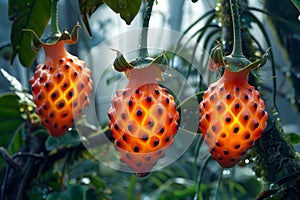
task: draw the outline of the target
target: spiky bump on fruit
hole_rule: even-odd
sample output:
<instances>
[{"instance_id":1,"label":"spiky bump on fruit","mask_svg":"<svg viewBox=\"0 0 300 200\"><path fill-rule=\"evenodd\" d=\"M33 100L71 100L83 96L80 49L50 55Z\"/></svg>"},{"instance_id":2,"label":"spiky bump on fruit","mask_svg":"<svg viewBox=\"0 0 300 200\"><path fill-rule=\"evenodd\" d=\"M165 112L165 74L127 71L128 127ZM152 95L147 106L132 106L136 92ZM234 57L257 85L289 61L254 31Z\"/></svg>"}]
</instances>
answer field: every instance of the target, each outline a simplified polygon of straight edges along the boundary
<instances>
[{"instance_id":1,"label":"spiky bump on fruit","mask_svg":"<svg viewBox=\"0 0 300 200\"><path fill-rule=\"evenodd\" d=\"M43 64L39 64L36 68L34 75L30 80L34 102L36 105L36 112L41 119L43 125L47 128L48 132L51 136L58 137L64 135L68 129L74 124L74 120L82 114L84 109L89 103L89 96L92 90L92 81L90 77L90 70L86 68L85 63L66 51L63 40L62 40L52 45L42 44L46 54L46 58Z\"/></svg>"},{"instance_id":2,"label":"spiky bump on fruit","mask_svg":"<svg viewBox=\"0 0 300 200\"><path fill-rule=\"evenodd\" d=\"M259 92L252 86L248 82L248 77L250 70L246 69L239 72L232 72L226 69L220 80L210 85L203 97L203 101L199 104L200 112L200 129L212 156L222 167L227 168L233 167L246 153L253 146L255 141L260 138L263 131L267 125L268 114L265 110L265 106Z\"/></svg>"},{"instance_id":3,"label":"spiky bump on fruit","mask_svg":"<svg viewBox=\"0 0 300 200\"><path fill-rule=\"evenodd\" d=\"M149 67L138 69L132 69L128 72L129 77L129 82L126 88L117 91L112 100L112 104L108 112L109 119L110 119L109 123L115 147L121 154L120 159L124 162L140 177L147 175L160 158L165 154L165 150L172 144L173 138L177 132L179 114L176 109L176 105L173 96L168 93L167 89L160 87L157 83L154 75L157 71L154 66L147 66Z\"/></svg>"}]
</instances>

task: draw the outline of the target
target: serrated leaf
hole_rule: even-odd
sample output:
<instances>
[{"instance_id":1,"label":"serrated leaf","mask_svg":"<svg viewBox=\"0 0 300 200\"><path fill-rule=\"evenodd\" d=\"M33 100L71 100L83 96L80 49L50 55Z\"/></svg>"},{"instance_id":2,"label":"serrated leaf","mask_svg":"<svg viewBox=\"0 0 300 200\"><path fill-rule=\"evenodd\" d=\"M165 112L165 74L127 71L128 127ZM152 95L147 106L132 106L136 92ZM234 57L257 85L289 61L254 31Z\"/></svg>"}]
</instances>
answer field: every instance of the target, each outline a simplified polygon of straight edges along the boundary
<instances>
[{"instance_id":1,"label":"serrated leaf","mask_svg":"<svg viewBox=\"0 0 300 200\"><path fill-rule=\"evenodd\" d=\"M104 0L105 4L107 4L114 12L119 13L122 19L125 20L126 24L129 25L130 25L132 21L137 14L140 8L142 1L140 0Z\"/></svg>"},{"instance_id":2,"label":"serrated leaf","mask_svg":"<svg viewBox=\"0 0 300 200\"><path fill-rule=\"evenodd\" d=\"M70 148L78 146L81 142L77 133L72 131L67 133L63 136L58 138L50 137L48 137L46 141L45 146L48 151L50 151L63 148Z\"/></svg>"},{"instance_id":3,"label":"serrated leaf","mask_svg":"<svg viewBox=\"0 0 300 200\"><path fill-rule=\"evenodd\" d=\"M288 141L292 144L297 145L295 144L300 144L300 135L296 133L290 133L286 134L286 137Z\"/></svg>"},{"instance_id":4,"label":"serrated leaf","mask_svg":"<svg viewBox=\"0 0 300 200\"><path fill-rule=\"evenodd\" d=\"M91 38L92 34L89 25L88 20L97 9L100 6L104 3L103 0L77 0L79 1L80 11L83 23L88 34Z\"/></svg>"},{"instance_id":5,"label":"serrated leaf","mask_svg":"<svg viewBox=\"0 0 300 200\"><path fill-rule=\"evenodd\" d=\"M31 35L21 30L25 29L31 29L40 37L48 23L50 16L51 0L26 0L28 1L20 0L9 0L9 19L14 22L12 24L11 35L12 47L13 45L12 53L10 59L11 65L18 54L21 64L27 67L31 66L36 56L36 52L31 48Z\"/></svg>"}]
</instances>

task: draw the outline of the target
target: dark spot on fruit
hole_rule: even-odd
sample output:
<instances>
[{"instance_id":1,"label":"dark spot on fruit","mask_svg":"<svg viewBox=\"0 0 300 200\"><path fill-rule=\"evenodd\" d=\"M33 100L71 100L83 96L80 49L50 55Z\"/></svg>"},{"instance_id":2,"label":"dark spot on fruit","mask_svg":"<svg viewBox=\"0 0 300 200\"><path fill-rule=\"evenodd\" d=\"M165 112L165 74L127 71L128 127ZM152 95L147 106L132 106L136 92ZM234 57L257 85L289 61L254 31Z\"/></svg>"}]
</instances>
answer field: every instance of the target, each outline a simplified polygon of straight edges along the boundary
<instances>
[{"instance_id":1,"label":"dark spot on fruit","mask_svg":"<svg viewBox=\"0 0 300 200\"><path fill-rule=\"evenodd\" d=\"M217 109L219 112L222 108L222 106L220 105L219 106L218 104Z\"/></svg>"},{"instance_id":2,"label":"dark spot on fruit","mask_svg":"<svg viewBox=\"0 0 300 200\"><path fill-rule=\"evenodd\" d=\"M216 86L211 87L211 91L212 91L216 88L215 87Z\"/></svg>"},{"instance_id":3,"label":"dark spot on fruit","mask_svg":"<svg viewBox=\"0 0 300 200\"><path fill-rule=\"evenodd\" d=\"M235 104L235 108L237 111L240 107L240 104L238 103Z\"/></svg>"},{"instance_id":4,"label":"dark spot on fruit","mask_svg":"<svg viewBox=\"0 0 300 200\"><path fill-rule=\"evenodd\" d=\"M216 130L216 126L214 124L212 127L212 131L215 132Z\"/></svg>"},{"instance_id":5,"label":"dark spot on fruit","mask_svg":"<svg viewBox=\"0 0 300 200\"><path fill-rule=\"evenodd\" d=\"M64 113L62 116L63 118L68 116L68 113Z\"/></svg>"},{"instance_id":6,"label":"dark spot on fruit","mask_svg":"<svg viewBox=\"0 0 300 200\"><path fill-rule=\"evenodd\" d=\"M154 146L155 147L159 145L159 139L155 139L153 144Z\"/></svg>"},{"instance_id":7,"label":"dark spot on fruit","mask_svg":"<svg viewBox=\"0 0 300 200\"><path fill-rule=\"evenodd\" d=\"M52 113L50 113L49 117L52 118L54 117L54 114Z\"/></svg>"},{"instance_id":8,"label":"dark spot on fruit","mask_svg":"<svg viewBox=\"0 0 300 200\"><path fill-rule=\"evenodd\" d=\"M223 157L218 157L218 161L219 159L221 162L222 158Z\"/></svg>"},{"instance_id":9,"label":"dark spot on fruit","mask_svg":"<svg viewBox=\"0 0 300 200\"><path fill-rule=\"evenodd\" d=\"M232 118L228 117L225 119L228 124L231 120L231 119Z\"/></svg>"},{"instance_id":10,"label":"dark spot on fruit","mask_svg":"<svg viewBox=\"0 0 300 200\"><path fill-rule=\"evenodd\" d=\"M162 152L162 149L160 149L157 154L159 155L162 154L163 150Z\"/></svg>"},{"instance_id":11,"label":"dark spot on fruit","mask_svg":"<svg viewBox=\"0 0 300 200\"><path fill-rule=\"evenodd\" d=\"M108 112L108 117L111 121L111 116Z\"/></svg>"},{"instance_id":12,"label":"dark spot on fruit","mask_svg":"<svg viewBox=\"0 0 300 200\"><path fill-rule=\"evenodd\" d=\"M249 92L252 92L252 89L248 89Z\"/></svg>"},{"instance_id":13,"label":"dark spot on fruit","mask_svg":"<svg viewBox=\"0 0 300 200\"><path fill-rule=\"evenodd\" d=\"M42 82L43 81L43 77L42 76L38 79Z\"/></svg>"},{"instance_id":14,"label":"dark spot on fruit","mask_svg":"<svg viewBox=\"0 0 300 200\"><path fill-rule=\"evenodd\" d=\"M206 114L205 117L208 121L210 117L209 118L209 114Z\"/></svg>"},{"instance_id":15,"label":"dark spot on fruit","mask_svg":"<svg viewBox=\"0 0 300 200\"><path fill-rule=\"evenodd\" d=\"M73 62L73 59L71 58L68 60L71 62Z\"/></svg>"},{"instance_id":16,"label":"dark spot on fruit","mask_svg":"<svg viewBox=\"0 0 300 200\"><path fill-rule=\"evenodd\" d=\"M45 88L49 88L50 87L49 83L45 83Z\"/></svg>"},{"instance_id":17,"label":"dark spot on fruit","mask_svg":"<svg viewBox=\"0 0 300 200\"><path fill-rule=\"evenodd\" d=\"M235 149L239 149L240 147L239 143L238 145L235 145Z\"/></svg>"},{"instance_id":18,"label":"dark spot on fruit","mask_svg":"<svg viewBox=\"0 0 300 200\"><path fill-rule=\"evenodd\" d=\"M173 121L173 118L171 117L169 120L170 125Z\"/></svg>"},{"instance_id":19,"label":"dark spot on fruit","mask_svg":"<svg viewBox=\"0 0 300 200\"><path fill-rule=\"evenodd\" d=\"M211 102L212 101L214 100L214 96L212 94L210 97Z\"/></svg>"},{"instance_id":20,"label":"dark spot on fruit","mask_svg":"<svg viewBox=\"0 0 300 200\"><path fill-rule=\"evenodd\" d=\"M63 59L59 59L59 63L63 63L65 61Z\"/></svg>"},{"instance_id":21,"label":"dark spot on fruit","mask_svg":"<svg viewBox=\"0 0 300 200\"><path fill-rule=\"evenodd\" d=\"M163 111L162 110L160 107L158 110L159 115L160 114L161 115Z\"/></svg>"},{"instance_id":22,"label":"dark spot on fruit","mask_svg":"<svg viewBox=\"0 0 300 200\"><path fill-rule=\"evenodd\" d=\"M151 156L147 156L146 159L146 161L150 161L151 160Z\"/></svg>"},{"instance_id":23,"label":"dark spot on fruit","mask_svg":"<svg viewBox=\"0 0 300 200\"><path fill-rule=\"evenodd\" d=\"M122 135L123 142L124 141L128 140L127 139L126 135Z\"/></svg>"},{"instance_id":24,"label":"dark spot on fruit","mask_svg":"<svg viewBox=\"0 0 300 200\"><path fill-rule=\"evenodd\" d=\"M259 127L259 123L255 123L254 126L255 129Z\"/></svg>"},{"instance_id":25,"label":"dark spot on fruit","mask_svg":"<svg viewBox=\"0 0 300 200\"><path fill-rule=\"evenodd\" d=\"M40 100L41 99L41 95L39 94L38 93L37 99Z\"/></svg>"},{"instance_id":26,"label":"dark spot on fruit","mask_svg":"<svg viewBox=\"0 0 300 200\"><path fill-rule=\"evenodd\" d=\"M266 115L265 114L265 110L262 111L262 116Z\"/></svg>"},{"instance_id":27,"label":"dark spot on fruit","mask_svg":"<svg viewBox=\"0 0 300 200\"><path fill-rule=\"evenodd\" d=\"M114 124L114 128L117 132L119 128L117 124Z\"/></svg>"},{"instance_id":28,"label":"dark spot on fruit","mask_svg":"<svg viewBox=\"0 0 300 200\"><path fill-rule=\"evenodd\" d=\"M149 127L153 127L154 125L155 124L151 121L148 122Z\"/></svg>"},{"instance_id":29,"label":"dark spot on fruit","mask_svg":"<svg viewBox=\"0 0 300 200\"><path fill-rule=\"evenodd\" d=\"M216 142L215 145L219 147L222 145L218 142Z\"/></svg>"},{"instance_id":30,"label":"dark spot on fruit","mask_svg":"<svg viewBox=\"0 0 300 200\"><path fill-rule=\"evenodd\" d=\"M234 133L238 133L239 129L240 128L236 127L234 129Z\"/></svg>"},{"instance_id":31,"label":"dark spot on fruit","mask_svg":"<svg viewBox=\"0 0 300 200\"><path fill-rule=\"evenodd\" d=\"M125 113L122 113L121 116L122 119L125 119L126 117Z\"/></svg>"},{"instance_id":32,"label":"dark spot on fruit","mask_svg":"<svg viewBox=\"0 0 300 200\"><path fill-rule=\"evenodd\" d=\"M245 137L245 139L250 139L251 135L248 133Z\"/></svg>"},{"instance_id":33,"label":"dark spot on fruit","mask_svg":"<svg viewBox=\"0 0 300 200\"><path fill-rule=\"evenodd\" d=\"M160 94L159 90L155 89L155 92L158 96Z\"/></svg>"},{"instance_id":34,"label":"dark spot on fruit","mask_svg":"<svg viewBox=\"0 0 300 200\"><path fill-rule=\"evenodd\" d=\"M249 142L250 147L251 146L255 143L254 142L253 140Z\"/></svg>"},{"instance_id":35,"label":"dark spot on fruit","mask_svg":"<svg viewBox=\"0 0 300 200\"><path fill-rule=\"evenodd\" d=\"M42 106L45 111L47 108L46 104L44 103Z\"/></svg>"},{"instance_id":36,"label":"dark spot on fruit","mask_svg":"<svg viewBox=\"0 0 300 200\"><path fill-rule=\"evenodd\" d=\"M59 80L61 78L61 74L57 74L56 76Z\"/></svg>"},{"instance_id":37,"label":"dark spot on fruit","mask_svg":"<svg viewBox=\"0 0 300 200\"><path fill-rule=\"evenodd\" d=\"M246 94L244 97L245 100L248 100L249 98L248 94L247 96Z\"/></svg>"},{"instance_id":38,"label":"dark spot on fruit","mask_svg":"<svg viewBox=\"0 0 300 200\"><path fill-rule=\"evenodd\" d=\"M84 83L81 83L81 89L84 89L85 85Z\"/></svg>"},{"instance_id":39,"label":"dark spot on fruit","mask_svg":"<svg viewBox=\"0 0 300 200\"><path fill-rule=\"evenodd\" d=\"M237 87L235 89L237 92L241 89Z\"/></svg>"},{"instance_id":40,"label":"dark spot on fruit","mask_svg":"<svg viewBox=\"0 0 300 200\"><path fill-rule=\"evenodd\" d=\"M226 150L224 150L224 155L229 155L229 152Z\"/></svg>"},{"instance_id":41,"label":"dark spot on fruit","mask_svg":"<svg viewBox=\"0 0 300 200\"><path fill-rule=\"evenodd\" d=\"M64 83L63 87L65 88L69 85L67 83Z\"/></svg>"},{"instance_id":42,"label":"dark spot on fruit","mask_svg":"<svg viewBox=\"0 0 300 200\"><path fill-rule=\"evenodd\" d=\"M231 158L230 161L231 162L235 162L237 160L235 158Z\"/></svg>"},{"instance_id":43,"label":"dark spot on fruit","mask_svg":"<svg viewBox=\"0 0 300 200\"><path fill-rule=\"evenodd\" d=\"M119 148L121 145L121 144L118 140L116 143Z\"/></svg>"},{"instance_id":44,"label":"dark spot on fruit","mask_svg":"<svg viewBox=\"0 0 300 200\"><path fill-rule=\"evenodd\" d=\"M128 130L131 131L132 131L133 128L132 125L128 125Z\"/></svg>"},{"instance_id":45,"label":"dark spot on fruit","mask_svg":"<svg viewBox=\"0 0 300 200\"><path fill-rule=\"evenodd\" d=\"M211 148L210 152L215 152L216 151L215 148Z\"/></svg>"},{"instance_id":46,"label":"dark spot on fruit","mask_svg":"<svg viewBox=\"0 0 300 200\"><path fill-rule=\"evenodd\" d=\"M139 152L139 147L135 146L134 148L134 152Z\"/></svg>"},{"instance_id":47,"label":"dark spot on fruit","mask_svg":"<svg viewBox=\"0 0 300 200\"><path fill-rule=\"evenodd\" d=\"M126 158L129 159L131 158L129 157L131 157L129 153L126 153Z\"/></svg>"},{"instance_id":48,"label":"dark spot on fruit","mask_svg":"<svg viewBox=\"0 0 300 200\"><path fill-rule=\"evenodd\" d=\"M71 91L68 93L69 97L72 97L73 96L73 92Z\"/></svg>"},{"instance_id":49,"label":"dark spot on fruit","mask_svg":"<svg viewBox=\"0 0 300 200\"><path fill-rule=\"evenodd\" d=\"M223 91L225 89L222 87L221 86L220 91Z\"/></svg>"},{"instance_id":50,"label":"dark spot on fruit","mask_svg":"<svg viewBox=\"0 0 300 200\"><path fill-rule=\"evenodd\" d=\"M143 164L139 161L137 161L136 166L138 166L138 167L142 165Z\"/></svg>"},{"instance_id":51,"label":"dark spot on fruit","mask_svg":"<svg viewBox=\"0 0 300 200\"><path fill-rule=\"evenodd\" d=\"M142 116L142 114L143 114L141 110L139 110L136 112L137 116Z\"/></svg>"},{"instance_id":52,"label":"dark spot on fruit","mask_svg":"<svg viewBox=\"0 0 300 200\"><path fill-rule=\"evenodd\" d=\"M52 92L51 98L54 99L55 99L57 95L55 91L53 94Z\"/></svg>"},{"instance_id":53,"label":"dark spot on fruit","mask_svg":"<svg viewBox=\"0 0 300 200\"><path fill-rule=\"evenodd\" d=\"M52 71L53 67L51 66L50 65L49 71Z\"/></svg>"},{"instance_id":54,"label":"dark spot on fruit","mask_svg":"<svg viewBox=\"0 0 300 200\"><path fill-rule=\"evenodd\" d=\"M74 102L73 106L76 107L78 106L78 102Z\"/></svg>"},{"instance_id":55,"label":"dark spot on fruit","mask_svg":"<svg viewBox=\"0 0 300 200\"><path fill-rule=\"evenodd\" d=\"M69 69L70 66L69 65L65 65L65 69Z\"/></svg>"},{"instance_id":56,"label":"dark spot on fruit","mask_svg":"<svg viewBox=\"0 0 300 200\"><path fill-rule=\"evenodd\" d=\"M122 93L123 95L127 95L125 94L128 92L124 91Z\"/></svg>"},{"instance_id":57,"label":"dark spot on fruit","mask_svg":"<svg viewBox=\"0 0 300 200\"><path fill-rule=\"evenodd\" d=\"M65 107L64 106L64 102L61 102L57 105L61 108Z\"/></svg>"},{"instance_id":58,"label":"dark spot on fruit","mask_svg":"<svg viewBox=\"0 0 300 200\"><path fill-rule=\"evenodd\" d=\"M145 134L142 136L142 140L147 141L148 139L148 135Z\"/></svg>"},{"instance_id":59,"label":"dark spot on fruit","mask_svg":"<svg viewBox=\"0 0 300 200\"><path fill-rule=\"evenodd\" d=\"M47 67L47 65L43 65L42 69L44 69L44 71Z\"/></svg>"},{"instance_id":60,"label":"dark spot on fruit","mask_svg":"<svg viewBox=\"0 0 300 200\"><path fill-rule=\"evenodd\" d=\"M133 103L130 99L128 102L128 106L131 107Z\"/></svg>"},{"instance_id":61,"label":"dark spot on fruit","mask_svg":"<svg viewBox=\"0 0 300 200\"><path fill-rule=\"evenodd\" d=\"M223 138L227 137L226 136L226 134L224 133L220 136Z\"/></svg>"},{"instance_id":62,"label":"dark spot on fruit","mask_svg":"<svg viewBox=\"0 0 300 200\"><path fill-rule=\"evenodd\" d=\"M169 142L170 138L170 136L167 136L165 140L167 142Z\"/></svg>"},{"instance_id":63,"label":"dark spot on fruit","mask_svg":"<svg viewBox=\"0 0 300 200\"><path fill-rule=\"evenodd\" d=\"M152 98L149 96L146 98L149 103L152 101Z\"/></svg>"},{"instance_id":64,"label":"dark spot on fruit","mask_svg":"<svg viewBox=\"0 0 300 200\"><path fill-rule=\"evenodd\" d=\"M137 94L139 94L140 91L138 90L140 89L136 89L135 92Z\"/></svg>"},{"instance_id":65,"label":"dark spot on fruit","mask_svg":"<svg viewBox=\"0 0 300 200\"><path fill-rule=\"evenodd\" d=\"M68 126L64 125L63 124L62 129L67 129L67 127Z\"/></svg>"},{"instance_id":66,"label":"dark spot on fruit","mask_svg":"<svg viewBox=\"0 0 300 200\"><path fill-rule=\"evenodd\" d=\"M161 134L164 133L164 128L161 128L160 131Z\"/></svg>"},{"instance_id":67,"label":"dark spot on fruit","mask_svg":"<svg viewBox=\"0 0 300 200\"><path fill-rule=\"evenodd\" d=\"M254 103L254 108L256 109L258 107L257 103Z\"/></svg>"},{"instance_id":68,"label":"dark spot on fruit","mask_svg":"<svg viewBox=\"0 0 300 200\"><path fill-rule=\"evenodd\" d=\"M169 104L170 102L169 98L166 98L166 103Z\"/></svg>"},{"instance_id":69,"label":"dark spot on fruit","mask_svg":"<svg viewBox=\"0 0 300 200\"><path fill-rule=\"evenodd\" d=\"M55 128L57 128L58 125L56 124L58 123L54 123L53 126Z\"/></svg>"},{"instance_id":70,"label":"dark spot on fruit","mask_svg":"<svg viewBox=\"0 0 300 200\"><path fill-rule=\"evenodd\" d=\"M247 115L246 116L245 114L244 119L246 122L249 118L249 116Z\"/></svg>"},{"instance_id":71,"label":"dark spot on fruit","mask_svg":"<svg viewBox=\"0 0 300 200\"><path fill-rule=\"evenodd\" d=\"M79 69L82 70L82 66L80 65L78 65Z\"/></svg>"},{"instance_id":72,"label":"dark spot on fruit","mask_svg":"<svg viewBox=\"0 0 300 200\"><path fill-rule=\"evenodd\" d=\"M259 95L257 95L257 98L260 99L262 97Z\"/></svg>"},{"instance_id":73,"label":"dark spot on fruit","mask_svg":"<svg viewBox=\"0 0 300 200\"><path fill-rule=\"evenodd\" d=\"M116 109L116 107L117 104L115 100L113 103L113 104Z\"/></svg>"},{"instance_id":74,"label":"dark spot on fruit","mask_svg":"<svg viewBox=\"0 0 300 200\"><path fill-rule=\"evenodd\" d=\"M47 119L45 119L45 123L47 123L48 125L49 121L48 119Z\"/></svg>"},{"instance_id":75,"label":"dark spot on fruit","mask_svg":"<svg viewBox=\"0 0 300 200\"><path fill-rule=\"evenodd\" d=\"M246 152L244 150L241 154L241 156L247 155L246 154Z\"/></svg>"},{"instance_id":76,"label":"dark spot on fruit","mask_svg":"<svg viewBox=\"0 0 300 200\"><path fill-rule=\"evenodd\" d=\"M229 94L228 95L227 93L226 98L228 101L231 97L231 95Z\"/></svg>"},{"instance_id":77,"label":"dark spot on fruit","mask_svg":"<svg viewBox=\"0 0 300 200\"><path fill-rule=\"evenodd\" d=\"M74 76L77 77L78 73L76 72L74 72Z\"/></svg>"},{"instance_id":78,"label":"dark spot on fruit","mask_svg":"<svg viewBox=\"0 0 300 200\"><path fill-rule=\"evenodd\" d=\"M205 103L202 104L203 106L204 109L206 105Z\"/></svg>"}]
</instances>

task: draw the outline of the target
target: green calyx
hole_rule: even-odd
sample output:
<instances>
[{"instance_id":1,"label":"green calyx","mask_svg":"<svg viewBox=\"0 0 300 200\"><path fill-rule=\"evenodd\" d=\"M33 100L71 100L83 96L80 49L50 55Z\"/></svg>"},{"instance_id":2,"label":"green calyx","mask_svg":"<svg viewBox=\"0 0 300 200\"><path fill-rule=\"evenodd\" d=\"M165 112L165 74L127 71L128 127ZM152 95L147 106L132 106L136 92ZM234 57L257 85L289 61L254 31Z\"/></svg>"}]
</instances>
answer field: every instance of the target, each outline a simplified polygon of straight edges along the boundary
<instances>
[{"instance_id":1,"label":"green calyx","mask_svg":"<svg viewBox=\"0 0 300 200\"><path fill-rule=\"evenodd\" d=\"M111 49L116 52L117 52L117 56L113 64L114 69L119 72L125 72L125 74L134 68L145 68L151 65L156 65L162 73L165 72L168 66L168 62L167 58L164 53L161 54L155 58L154 59L149 57L143 58L138 58L130 62L128 62L125 58L122 53L121 53L117 50Z\"/></svg>"},{"instance_id":2,"label":"green calyx","mask_svg":"<svg viewBox=\"0 0 300 200\"><path fill-rule=\"evenodd\" d=\"M23 31L26 31L31 33L32 37L32 48L36 51L38 51L41 47L43 45L51 45L55 44L60 41L65 41L65 43L69 44L73 44L77 43L78 37L78 30L81 26L78 24L76 24L72 30L71 34L66 30L65 29L62 33L50 34L40 39L34 31L30 29L23 29Z\"/></svg>"}]
</instances>

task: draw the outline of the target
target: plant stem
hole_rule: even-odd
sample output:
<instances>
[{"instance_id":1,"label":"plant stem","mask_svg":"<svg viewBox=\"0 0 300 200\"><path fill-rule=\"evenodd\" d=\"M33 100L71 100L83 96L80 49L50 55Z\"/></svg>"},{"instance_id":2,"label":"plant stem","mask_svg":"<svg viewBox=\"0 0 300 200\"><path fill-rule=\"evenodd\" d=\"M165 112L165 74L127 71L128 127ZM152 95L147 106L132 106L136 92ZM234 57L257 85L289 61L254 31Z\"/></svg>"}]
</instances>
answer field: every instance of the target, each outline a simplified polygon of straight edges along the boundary
<instances>
[{"instance_id":1,"label":"plant stem","mask_svg":"<svg viewBox=\"0 0 300 200\"><path fill-rule=\"evenodd\" d=\"M240 23L240 18L238 10L238 5L237 1L239 0L230 0L231 11L233 27L234 40L232 54L231 52L232 57L244 57L242 50L241 35L240 30L241 32Z\"/></svg>"},{"instance_id":2,"label":"plant stem","mask_svg":"<svg viewBox=\"0 0 300 200\"><path fill-rule=\"evenodd\" d=\"M49 32L50 36L51 37L56 37L54 36L59 35L61 34L58 27L58 1L60 0L52 0L51 11L51 16L50 33Z\"/></svg>"},{"instance_id":3,"label":"plant stem","mask_svg":"<svg viewBox=\"0 0 300 200\"><path fill-rule=\"evenodd\" d=\"M148 57L147 41L148 37L148 31L149 23L151 15L153 5L155 0L149 0L146 4L143 13L143 27L141 35L140 47L139 56L140 58L144 58Z\"/></svg>"}]
</instances>

